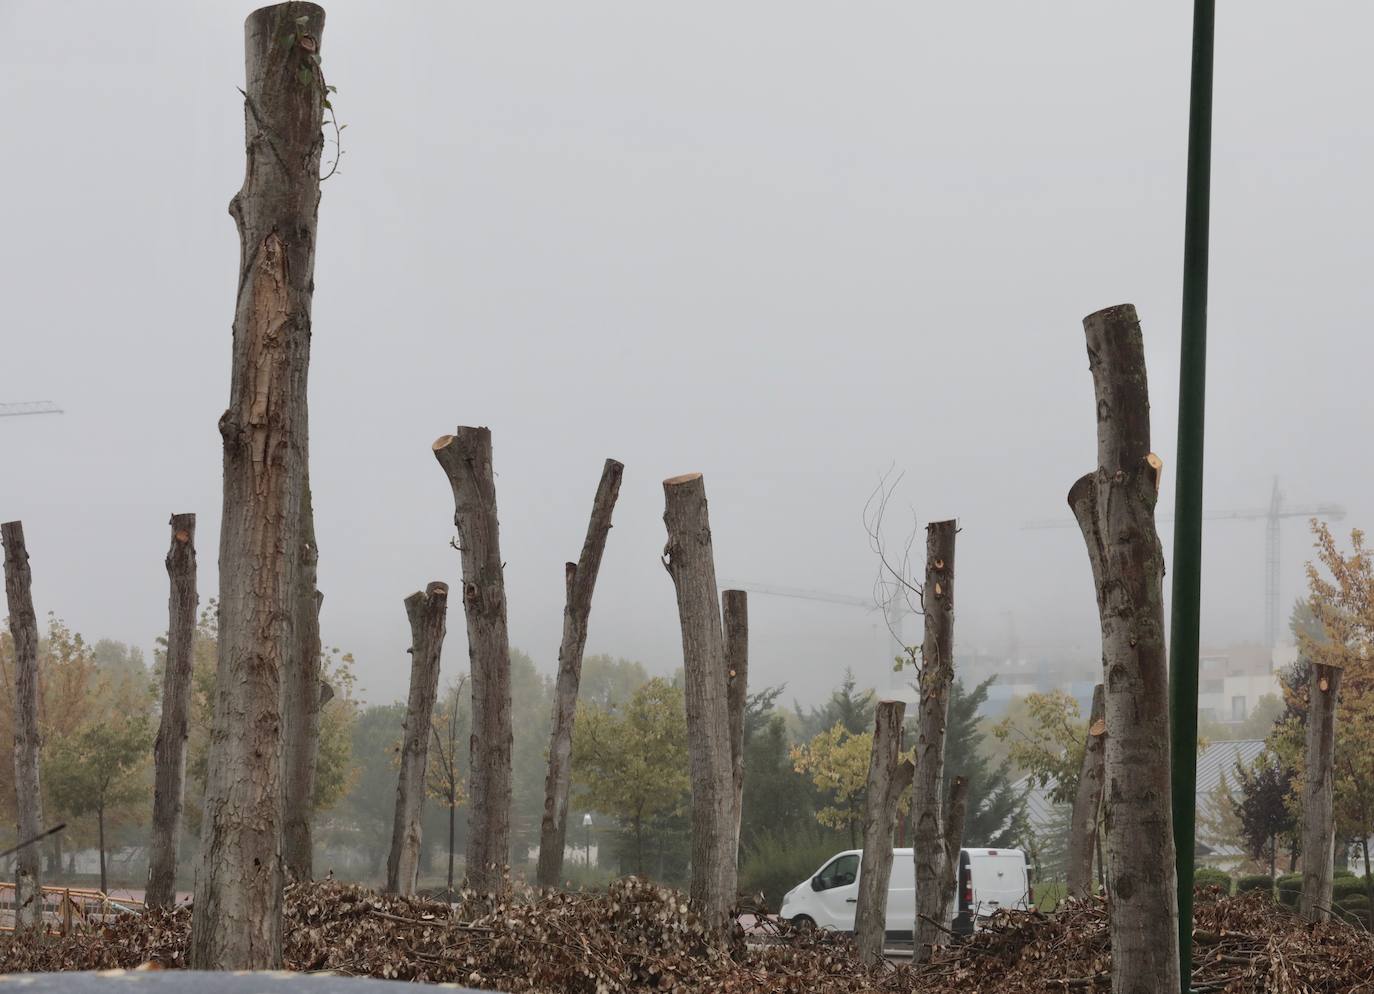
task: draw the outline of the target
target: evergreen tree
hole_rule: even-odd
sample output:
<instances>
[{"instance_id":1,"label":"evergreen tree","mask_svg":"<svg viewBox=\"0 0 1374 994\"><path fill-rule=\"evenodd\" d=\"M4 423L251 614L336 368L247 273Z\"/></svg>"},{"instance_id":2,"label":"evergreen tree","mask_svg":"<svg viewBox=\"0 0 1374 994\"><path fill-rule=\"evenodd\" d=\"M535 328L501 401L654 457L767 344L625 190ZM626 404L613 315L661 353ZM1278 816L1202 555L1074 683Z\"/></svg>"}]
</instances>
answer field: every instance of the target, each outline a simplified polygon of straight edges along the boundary
<instances>
[{"instance_id":1,"label":"evergreen tree","mask_svg":"<svg viewBox=\"0 0 1374 994\"><path fill-rule=\"evenodd\" d=\"M872 690L856 693L857 682L851 669L847 667L841 684L821 708L812 708L807 712L803 712L799 705L794 703L794 709L799 720L799 738L804 741L810 740L820 733L831 730L838 722L850 735L860 735L872 731L874 722L875 696Z\"/></svg>"},{"instance_id":2,"label":"evergreen tree","mask_svg":"<svg viewBox=\"0 0 1374 994\"><path fill-rule=\"evenodd\" d=\"M999 848L1024 843L1027 832L1026 802L1024 796L1013 788L1010 764L1005 760L995 765L989 760L983 747L985 735L978 727L978 711L987 700L988 690L996 677L990 677L968 692L957 678L952 687L946 731L944 791L947 798L951 778L959 774L968 780L968 810L963 844Z\"/></svg>"},{"instance_id":3,"label":"evergreen tree","mask_svg":"<svg viewBox=\"0 0 1374 994\"><path fill-rule=\"evenodd\" d=\"M1275 755L1266 751L1249 767L1237 763L1236 774L1241 798L1232 802L1241 823L1241 831L1247 852L1256 860L1268 863L1271 877L1275 875L1281 837L1293 833L1298 826L1286 802L1292 787L1293 770L1283 766Z\"/></svg>"},{"instance_id":4,"label":"evergreen tree","mask_svg":"<svg viewBox=\"0 0 1374 994\"><path fill-rule=\"evenodd\" d=\"M814 791L808 779L794 771L789 752L785 718L775 713L768 716L760 729L747 737L744 751L745 763L745 784L741 825L741 850L753 852L764 838L790 835L811 827L816 809Z\"/></svg>"}]
</instances>

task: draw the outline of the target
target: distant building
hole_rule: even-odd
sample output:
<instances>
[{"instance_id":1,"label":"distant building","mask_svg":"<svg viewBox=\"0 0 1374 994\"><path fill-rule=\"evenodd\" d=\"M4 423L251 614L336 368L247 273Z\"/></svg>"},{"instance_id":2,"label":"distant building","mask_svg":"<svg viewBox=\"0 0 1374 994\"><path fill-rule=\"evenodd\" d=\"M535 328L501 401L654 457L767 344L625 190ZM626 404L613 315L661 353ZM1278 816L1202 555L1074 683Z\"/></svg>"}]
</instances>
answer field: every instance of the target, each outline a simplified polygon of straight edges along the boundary
<instances>
[{"instance_id":1,"label":"distant building","mask_svg":"<svg viewBox=\"0 0 1374 994\"><path fill-rule=\"evenodd\" d=\"M1219 788L1224 776L1228 785L1235 786L1237 764L1250 765L1264 751L1265 741L1258 739L1215 741L1198 753L1196 799L1199 827L1212 817L1226 813L1217 810ZM1043 788L1035 786L1029 777L1022 777L1012 788L1025 793L1027 815L1032 833L1042 839L1066 825L1065 810L1070 804L1056 805L1049 798L1058 783L1053 780ZM1196 860L1228 868L1238 865L1247 855L1231 841L1205 838L1201 827L1196 842Z\"/></svg>"}]
</instances>

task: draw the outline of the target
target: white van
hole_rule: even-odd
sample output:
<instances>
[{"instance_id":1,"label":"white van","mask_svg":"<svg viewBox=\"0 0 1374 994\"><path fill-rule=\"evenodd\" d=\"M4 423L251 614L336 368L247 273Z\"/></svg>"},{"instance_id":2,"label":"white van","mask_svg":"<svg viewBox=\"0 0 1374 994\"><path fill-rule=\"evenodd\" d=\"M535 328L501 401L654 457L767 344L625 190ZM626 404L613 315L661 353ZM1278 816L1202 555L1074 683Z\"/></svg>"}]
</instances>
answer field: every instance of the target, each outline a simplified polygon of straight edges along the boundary
<instances>
[{"instance_id":1,"label":"white van","mask_svg":"<svg viewBox=\"0 0 1374 994\"><path fill-rule=\"evenodd\" d=\"M1024 851L1011 849L964 848L960 853L954 930L961 934L971 934L979 917L986 917L1001 909L1030 909L1034 899L1029 867ZM798 926L850 931L854 929L862 850L849 850L833 856L807 880L791 890L783 899L779 917ZM890 937L910 940L915 916L913 849L893 849L894 860L887 901L887 932Z\"/></svg>"}]
</instances>

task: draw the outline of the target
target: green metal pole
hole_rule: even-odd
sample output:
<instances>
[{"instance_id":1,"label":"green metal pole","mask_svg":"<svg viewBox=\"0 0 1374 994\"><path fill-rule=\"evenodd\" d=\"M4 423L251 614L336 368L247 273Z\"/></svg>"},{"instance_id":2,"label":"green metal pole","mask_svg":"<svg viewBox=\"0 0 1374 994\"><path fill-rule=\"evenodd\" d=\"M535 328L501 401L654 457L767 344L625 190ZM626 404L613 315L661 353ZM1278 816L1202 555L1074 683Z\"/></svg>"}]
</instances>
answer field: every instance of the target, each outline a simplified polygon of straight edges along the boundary
<instances>
[{"instance_id":1,"label":"green metal pole","mask_svg":"<svg viewBox=\"0 0 1374 994\"><path fill-rule=\"evenodd\" d=\"M1171 604L1170 687L1172 738L1172 809L1177 871L1181 984L1183 994L1189 993L1192 961L1192 921L1196 808L1197 711L1200 627L1200 595L1210 174L1215 0L1195 0L1193 34L1187 177L1174 543Z\"/></svg>"}]
</instances>

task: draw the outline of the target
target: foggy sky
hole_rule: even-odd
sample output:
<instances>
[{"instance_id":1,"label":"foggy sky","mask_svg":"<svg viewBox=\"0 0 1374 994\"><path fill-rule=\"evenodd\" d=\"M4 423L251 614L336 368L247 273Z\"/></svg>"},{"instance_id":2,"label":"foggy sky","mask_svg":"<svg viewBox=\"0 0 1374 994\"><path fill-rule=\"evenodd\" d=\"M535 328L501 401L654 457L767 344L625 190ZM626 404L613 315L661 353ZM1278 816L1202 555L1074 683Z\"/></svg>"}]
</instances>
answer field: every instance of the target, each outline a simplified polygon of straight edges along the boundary
<instances>
[{"instance_id":1,"label":"foggy sky","mask_svg":"<svg viewBox=\"0 0 1374 994\"><path fill-rule=\"evenodd\" d=\"M1087 560L1077 530L1022 531L1023 520L1068 515L1065 492L1095 462L1093 402L1080 322L1089 311L1130 300L1142 314L1153 401L1154 447L1166 461L1161 509L1172 509L1191 4L367 3L331 1L321 54L345 136L342 169L322 189L310 383L312 473L326 642L356 653L366 700L404 696L409 636L401 599L431 579L458 580L450 491L429 445L459 423L491 426L513 642L552 672L560 632L564 561L577 556L603 458L622 459L626 475L593 607L588 651L628 656L666 673L681 661L672 583L660 564L663 477L704 471L721 579L869 595L875 567L860 520L867 496L890 465L906 472L890 521L894 542L917 519L956 517L959 647L1005 648L1010 618L1023 645L1092 647L1097 621ZM166 624L168 516L197 512L202 603L215 593L222 456L216 422L226 403L238 240L225 206L243 179L243 21L250 3L0 1L0 253L5 319L0 331L0 401L54 399L64 416L0 420L0 520L24 519L40 616L51 609L84 634L151 645ZM1372 524L1370 278L1373 6L1352 1L1302 7L1265 0L1223 10L1218 27L1206 497L1208 508L1264 506L1275 473L1292 503L1342 502L1353 525ZM848 663L878 683L884 639L877 617L852 607L752 596L752 678L816 700ZM1218 521L1205 528L1203 630L1210 645L1262 635L1263 521ZM1284 526L1284 609L1300 593L1310 541L1300 519ZM445 655L446 680L467 666L462 619L455 602Z\"/></svg>"}]
</instances>

